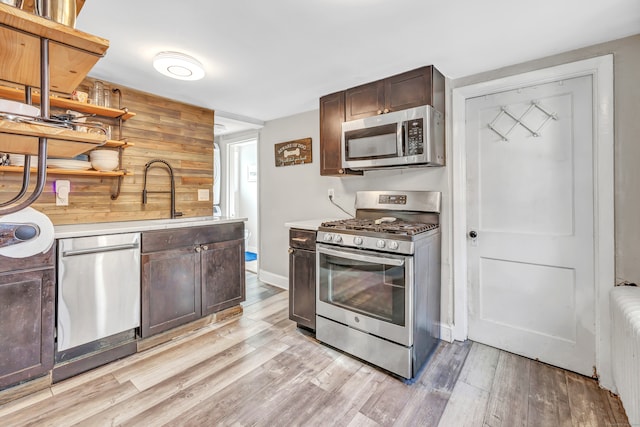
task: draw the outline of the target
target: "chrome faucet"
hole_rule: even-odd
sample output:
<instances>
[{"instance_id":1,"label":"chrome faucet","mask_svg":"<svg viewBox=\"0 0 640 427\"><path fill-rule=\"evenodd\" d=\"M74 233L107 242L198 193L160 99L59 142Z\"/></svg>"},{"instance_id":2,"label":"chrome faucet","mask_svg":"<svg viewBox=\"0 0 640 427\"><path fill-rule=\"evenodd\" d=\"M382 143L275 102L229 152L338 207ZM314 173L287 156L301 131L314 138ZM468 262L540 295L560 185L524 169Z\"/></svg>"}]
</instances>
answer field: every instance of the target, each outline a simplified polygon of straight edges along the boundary
<instances>
[{"instance_id":1,"label":"chrome faucet","mask_svg":"<svg viewBox=\"0 0 640 427\"><path fill-rule=\"evenodd\" d=\"M145 204L147 203L147 196L149 193L153 193L157 194L162 193L170 193L171 197L170 203L171 205L171 219L178 217L183 216L183 212L176 212L175 207L175 182L173 170L171 166L167 161L159 159L155 159L146 163L144 173L142 197L142 203ZM147 172L153 163L160 163L165 165L168 169L170 176L171 184L170 191L150 191L146 189L147 177Z\"/></svg>"}]
</instances>

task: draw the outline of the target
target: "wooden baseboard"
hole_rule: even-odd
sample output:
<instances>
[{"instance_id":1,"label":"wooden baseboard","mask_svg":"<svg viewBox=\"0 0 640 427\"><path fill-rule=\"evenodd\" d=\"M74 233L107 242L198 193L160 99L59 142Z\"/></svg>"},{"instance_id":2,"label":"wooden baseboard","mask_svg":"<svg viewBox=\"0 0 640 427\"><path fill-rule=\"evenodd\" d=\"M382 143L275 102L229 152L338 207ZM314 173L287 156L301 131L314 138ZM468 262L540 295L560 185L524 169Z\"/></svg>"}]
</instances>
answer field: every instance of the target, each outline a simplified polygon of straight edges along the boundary
<instances>
[{"instance_id":1,"label":"wooden baseboard","mask_svg":"<svg viewBox=\"0 0 640 427\"><path fill-rule=\"evenodd\" d=\"M0 391L0 406L12 401L45 389L51 386L52 382L52 375L50 370L46 375L12 387Z\"/></svg>"},{"instance_id":2,"label":"wooden baseboard","mask_svg":"<svg viewBox=\"0 0 640 427\"><path fill-rule=\"evenodd\" d=\"M105 350L101 350L94 353L82 356L64 363L55 365L53 369L53 382L58 382L100 366L130 355L136 353L136 341L126 342Z\"/></svg>"},{"instance_id":3,"label":"wooden baseboard","mask_svg":"<svg viewBox=\"0 0 640 427\"><path fill-rule=\"evenodd\" d=\"M168 331L163 332L148 338L139 340L137 343L137 351L140 352L180 337L188 333L201 328L210 324L219 322L234 317L239 316L243 314L243 307L238 305L201 318L186 324L177 327Z\"/></svg>"}]
</instances>

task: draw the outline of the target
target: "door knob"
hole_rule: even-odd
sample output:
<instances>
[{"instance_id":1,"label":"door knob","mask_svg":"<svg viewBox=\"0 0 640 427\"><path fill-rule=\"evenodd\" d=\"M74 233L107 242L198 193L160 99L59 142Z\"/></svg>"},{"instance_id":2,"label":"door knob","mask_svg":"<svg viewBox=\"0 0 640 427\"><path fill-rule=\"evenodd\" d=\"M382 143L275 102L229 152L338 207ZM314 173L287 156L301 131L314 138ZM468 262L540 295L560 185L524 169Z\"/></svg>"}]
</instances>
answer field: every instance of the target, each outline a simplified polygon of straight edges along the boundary
<instances>
[{"instance_id":1,"label":"door knob","mask_svg":"<svg viewBox=\"0 0 640 427\"><path fill-rule=\"evenodd\" d=\"M468 235L469 235L469 237L473 239L477 238L477 232L473 230L471 231L470 231Z\"/></svg>"}]
</instances>

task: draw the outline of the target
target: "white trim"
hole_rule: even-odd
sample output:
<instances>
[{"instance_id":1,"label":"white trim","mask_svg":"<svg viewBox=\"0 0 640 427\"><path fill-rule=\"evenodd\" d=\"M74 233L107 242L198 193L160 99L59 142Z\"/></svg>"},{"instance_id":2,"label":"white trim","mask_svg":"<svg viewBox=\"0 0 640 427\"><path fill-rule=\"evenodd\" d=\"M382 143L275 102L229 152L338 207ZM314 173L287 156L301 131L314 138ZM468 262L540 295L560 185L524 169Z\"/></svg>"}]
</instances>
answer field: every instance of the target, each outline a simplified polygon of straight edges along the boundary
<instances>
[{"instance_id":1,"label":"white trim","mask_svg":"<svg viewBox=\"0 0 640 427\"><path fill-rule=\"evenodd\" d=\"M258 277L260 281L283 289L288 290L289 286L289 282L288 277L283 276L279 275L260 269Z\"/></svg>"},{"instance_id":2,"label":"white trim","mask_svg":"<svg viewBox=\"0 0 640 427\"><path fill-rule=\"evenodd\" d=\"M594 270L595 275L596 365L601 385L610 389L614 389L611 367L609 293L615 283L614 212L614 131L613 112L614 108L613 69L613 54L597 57L453 89L452 94L452 150L451 173L453 207L452 232L453 262L454 312L453 339L466 340L468 333L467 259L466 244L467 225L466 210L466 149L465 128L467 99L498 92L575 77L589 75L593 76L594 114L594 234L595 255Z\"/></svg>"}]
</instances>

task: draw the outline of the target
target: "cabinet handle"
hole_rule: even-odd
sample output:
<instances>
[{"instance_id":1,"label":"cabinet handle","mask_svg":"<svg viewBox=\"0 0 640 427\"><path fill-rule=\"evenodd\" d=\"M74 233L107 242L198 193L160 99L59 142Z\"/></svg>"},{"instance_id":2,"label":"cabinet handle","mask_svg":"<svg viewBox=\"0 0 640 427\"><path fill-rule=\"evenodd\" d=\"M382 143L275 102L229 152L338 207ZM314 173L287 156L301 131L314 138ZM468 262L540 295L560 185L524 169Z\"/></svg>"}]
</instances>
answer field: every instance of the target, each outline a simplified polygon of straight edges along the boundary
<instances>
[{"instance_id":1,"label":"cabinet handle","mask_svg":"<svg viewBox=\"0 0 640 427\"><path fill-rule=\"evenodd\" d=\"M343 169L339 169L338 172L340 174L344 174L344 170Z\"/></svg>"},{"instance_id":2,"label":"cabinet handle","mask_svg":"<svg viewBox=\"0 0 640 427\"><path fill-rule=\"evenodd\" d=\"M381 110L377 110L377 114L380 115L384 112Z\"/></svg>"},{"instance_id":3,"label":"cabinet handle","mask_svg":"<svg viewBox=\"0 0 640 427\"><path fill-rule=\"evenodd\" d=\"M206 245L205 245L201 247L202 249L202 250L206 251L208 250L208 246Z\"/></svg>"},{"instance_id":4,"label":"cabinet handle","mask_svg":"<svg viewBox=\"0 0 640 427\"><path fill-rule=\"evenodd\" d=\"M290 239L293 241L300 242L300 243L304 243L308 242L309 239L307 238L303 238L295 237Z\"/></svg>"},{"instance_id":5,"label":"cabinet handle","mask_svg":"<svg viewBox=\"0 0 640 427\"><path fill-rule=\"evenodd\" d=\"M289 255L290 254L294 253L294 249L290 248L288 250Z\"/></svg>"},{"instance_id":6,"label":"cabinet handle","mask_svg":"<svg viewBox=\"0 0 640 427\"><path fill-rule=\"evenodd\" d=\"M200 251L201 253L201 248L200 246L196 246L195 249L195 251L199 253Z\"/></svg>"},{"instance_id":7,"label":"cabinet handle","mask_svg":"<svg viewBox=\"0 0 640 427\"><path fill-rule=\"evenodd\" d=\"M383 111L384 114L388 113L391 111L387 108L386 107Z\"/></svg>"}]
</instances>

